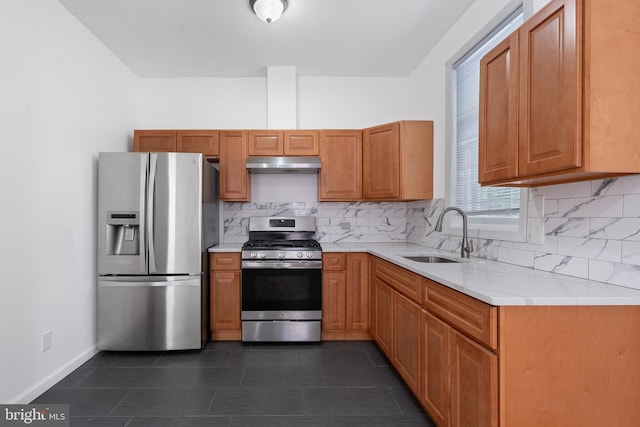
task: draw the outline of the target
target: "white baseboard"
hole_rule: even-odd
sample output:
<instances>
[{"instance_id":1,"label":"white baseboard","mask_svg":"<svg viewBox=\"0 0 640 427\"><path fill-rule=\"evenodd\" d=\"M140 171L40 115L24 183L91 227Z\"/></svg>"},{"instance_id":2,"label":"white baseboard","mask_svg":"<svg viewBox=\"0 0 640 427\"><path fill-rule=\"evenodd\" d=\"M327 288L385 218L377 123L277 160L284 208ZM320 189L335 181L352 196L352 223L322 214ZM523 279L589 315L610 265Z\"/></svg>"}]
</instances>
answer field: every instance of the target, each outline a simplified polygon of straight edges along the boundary
<instances>
[{"instance_id":1,"label":"white baseboard","mask_svg":"<svg viewBox=\"0 0 640 427\"><path fill-rule=\"evenodd\" d=\"M92 346L76 357L27 390L10 400L7 404L28 404L83 364L89 360L99 352L96 346Z\"/></svg>"}]
</instances>

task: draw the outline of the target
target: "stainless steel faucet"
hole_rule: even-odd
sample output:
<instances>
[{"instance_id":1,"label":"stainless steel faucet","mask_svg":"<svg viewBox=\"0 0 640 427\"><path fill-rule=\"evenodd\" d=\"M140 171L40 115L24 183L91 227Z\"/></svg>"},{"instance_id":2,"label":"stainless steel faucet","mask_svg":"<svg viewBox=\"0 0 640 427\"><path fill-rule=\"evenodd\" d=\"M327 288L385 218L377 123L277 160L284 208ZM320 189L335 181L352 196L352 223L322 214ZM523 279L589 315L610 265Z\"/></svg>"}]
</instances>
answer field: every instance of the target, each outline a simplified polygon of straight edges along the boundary
<instances>
[{"instance_id":1,"label":"stainless steel faucet","mask_svg":"<svg viewBox=\"0 0 640 427\"><path fill-rule=\"evenodd\" d=\"M467 217L465 213L462 209L455 207L446 207L443 211L439 216L436 223L435 227L435 231L442 232L442 221L445 214L449 211L457 211L462 216L463 222L463 233L461 245L461 258L469 258L469 254L474 250L473 245L473 241L468 240L467 229Z\"/></svg>"}]
</instances>

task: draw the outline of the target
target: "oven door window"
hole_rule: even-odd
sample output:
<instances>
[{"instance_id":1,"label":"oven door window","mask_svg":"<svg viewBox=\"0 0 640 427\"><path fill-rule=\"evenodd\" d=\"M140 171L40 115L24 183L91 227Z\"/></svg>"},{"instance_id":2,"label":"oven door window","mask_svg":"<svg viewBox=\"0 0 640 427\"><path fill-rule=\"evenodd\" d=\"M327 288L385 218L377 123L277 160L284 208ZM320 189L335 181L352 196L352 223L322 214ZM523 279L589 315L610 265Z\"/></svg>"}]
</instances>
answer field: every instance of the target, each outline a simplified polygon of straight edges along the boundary
<instances>
[{"instance_id":1,"label":"oven door window","mask_svg":"<svg viewBox=\"0 0 640 427\"><path fill-rule=\"evenodd\" d=\"M242 311L270 311L321 310L321 269L242 269Z\"/></svg>"}]
</instances>

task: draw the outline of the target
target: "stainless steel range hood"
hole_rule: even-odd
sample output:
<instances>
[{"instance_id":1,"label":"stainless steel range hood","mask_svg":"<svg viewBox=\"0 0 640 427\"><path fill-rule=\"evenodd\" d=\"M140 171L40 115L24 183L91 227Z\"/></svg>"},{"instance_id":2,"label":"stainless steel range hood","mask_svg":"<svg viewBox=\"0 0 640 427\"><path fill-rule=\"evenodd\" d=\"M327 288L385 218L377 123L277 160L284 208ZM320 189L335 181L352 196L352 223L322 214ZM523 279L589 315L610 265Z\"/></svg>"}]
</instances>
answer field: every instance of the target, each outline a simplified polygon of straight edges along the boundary
<instances>
[{"instance_id":1,"label":"stainless steel range hood","mask_svg":"<svg viewBox=\"0 0 640 427\"><path fill-rule=\"evenodd\" d=\"M295 173L308 173L306 174L318 173L321 166L320 158L316 156L251 156L247 158L246 168L252 173L274 174Z\"/></svg>"}]
</instances>

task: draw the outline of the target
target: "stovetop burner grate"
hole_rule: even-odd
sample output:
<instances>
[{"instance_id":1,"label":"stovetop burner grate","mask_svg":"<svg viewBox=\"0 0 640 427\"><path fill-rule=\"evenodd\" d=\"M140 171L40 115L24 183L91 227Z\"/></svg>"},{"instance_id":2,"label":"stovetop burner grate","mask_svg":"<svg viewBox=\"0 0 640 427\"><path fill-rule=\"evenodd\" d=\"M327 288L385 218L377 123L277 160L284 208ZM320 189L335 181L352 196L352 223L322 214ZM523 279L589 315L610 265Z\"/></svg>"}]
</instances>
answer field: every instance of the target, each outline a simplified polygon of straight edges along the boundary
<instances>
[{"instance_id":1,"label":"stovetop burner grate","mask_svg":"<svg viewBox=\"0 0 640 427\"><path fill-rule=\"evenodd\" d=\"M243 249L247 248L254 249L271 249L278 248L287 249L292 248L307 249L321 249L320 243L315 240L289 240L277 239L275 240L250 240L243 245Z\"/></svg>"}]
</instances>

